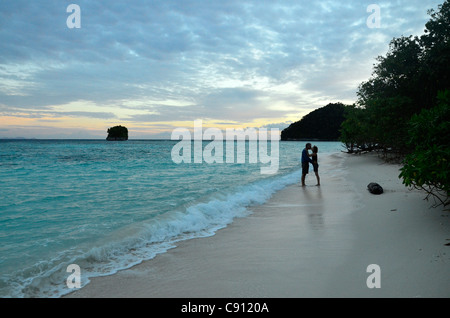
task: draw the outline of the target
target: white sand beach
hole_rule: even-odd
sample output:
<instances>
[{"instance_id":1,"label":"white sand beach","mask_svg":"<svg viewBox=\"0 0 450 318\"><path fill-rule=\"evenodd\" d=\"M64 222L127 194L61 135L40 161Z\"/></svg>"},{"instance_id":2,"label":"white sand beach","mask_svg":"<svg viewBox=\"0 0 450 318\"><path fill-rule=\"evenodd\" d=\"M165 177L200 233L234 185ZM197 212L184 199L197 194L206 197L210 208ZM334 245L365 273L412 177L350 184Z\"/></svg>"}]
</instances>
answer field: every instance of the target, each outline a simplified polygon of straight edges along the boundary
<instances>
[{"instance_id":1,"label":"white sand beach","mask_svg":"<svg viewBox=\"0 0 450 318\"><path fill-rule=\"evenodd\" d=\"M341 173L322 175L320 187L315 187L314 173L307 176L307 187L292 185L276 193L266 204L252 208L253 213L248 217L236 219L231 225L219 231L212 237L194 239L178 243L176 248L131 268L109 276L95 278L85 287L69 294L64 297L222 297L227 298L250 297L254 298L265 297L286 298L309 297L450 297L450 245L450 212L431 208L432 202L423 201L425 194L416 190L410 191L400 183L398 165L385 163L374 155L350 155L342 153L335 155L330 163L340 167ZM366 281L373 272L367 272L367 267L372 264L379 265L379 288L369 288ZM377 182L385 189L382 195L373 195L366 190L369 182Z\"/></svg>"}]
</instances>

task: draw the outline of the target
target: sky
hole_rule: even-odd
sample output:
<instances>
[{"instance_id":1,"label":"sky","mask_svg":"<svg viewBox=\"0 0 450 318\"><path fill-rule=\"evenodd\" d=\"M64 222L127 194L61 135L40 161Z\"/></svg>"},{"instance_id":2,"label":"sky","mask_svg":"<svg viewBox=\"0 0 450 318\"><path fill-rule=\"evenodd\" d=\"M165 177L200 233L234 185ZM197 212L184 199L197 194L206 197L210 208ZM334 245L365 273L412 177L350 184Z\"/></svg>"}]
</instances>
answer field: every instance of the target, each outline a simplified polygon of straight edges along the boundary
<instances>
[{"instance_id":1,"label":"sky","mask_svg":"<svg viewBox=\"0 0 450 318\"><path fill-rule=\"evenodd\" d=\"M227 128L284 128L315 109L336 102L351 104L356 102L358 85L370 78L377 55L385 55L393 37L421 35L429 18L426 10L435 9L444 1L427 0L367 1L345 0L271 0L127 0L88 0L38 0L0 0L0 138L106 138L108 128L117 125L128 127L130 139L169 138L175 128L192 128L194 120L201 119L204 127ZM68 9L69 4L76 4L80 10Z\"/></svg>"}]
</instances>

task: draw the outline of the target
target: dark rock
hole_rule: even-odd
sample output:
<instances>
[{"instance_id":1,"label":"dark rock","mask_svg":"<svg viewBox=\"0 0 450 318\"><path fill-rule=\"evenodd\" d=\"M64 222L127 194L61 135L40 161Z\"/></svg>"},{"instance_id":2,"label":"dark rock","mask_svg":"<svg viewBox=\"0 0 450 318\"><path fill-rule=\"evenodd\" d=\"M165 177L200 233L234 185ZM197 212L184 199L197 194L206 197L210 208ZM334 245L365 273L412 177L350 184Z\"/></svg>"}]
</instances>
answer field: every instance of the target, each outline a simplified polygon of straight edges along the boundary
<instances>
[{"instance_id":1,"label":"dark rock","mask_svg":"<svg viewBox=\"0 0 450 318\"><path fill-rule=\"evenodd\" d=\"M120 126L115 126L108 129L107 131L108 135L106 139L106 140L111 141L124 141L128 140L128 130L126 127L119 125Z\"/></svg>"},{"instance_id":2,"label":"dark rock","mask_svg":"<svg viewBox=\"0 0 450 318\"><path fill-rule=\"evenodd\" d=\"M372 182L373 183L369 183L367 187L370 193L378 195L383 193L383 189L378 183Z\"/></svg>"}]
</instances>

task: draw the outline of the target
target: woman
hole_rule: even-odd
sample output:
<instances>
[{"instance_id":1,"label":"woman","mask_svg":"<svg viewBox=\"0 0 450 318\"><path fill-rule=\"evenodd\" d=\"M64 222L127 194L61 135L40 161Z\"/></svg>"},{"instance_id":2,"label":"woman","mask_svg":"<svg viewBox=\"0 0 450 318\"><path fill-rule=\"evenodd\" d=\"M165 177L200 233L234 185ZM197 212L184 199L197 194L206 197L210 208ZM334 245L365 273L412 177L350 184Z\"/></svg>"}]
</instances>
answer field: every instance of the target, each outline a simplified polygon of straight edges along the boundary
<instances>
[{"instance_id":1,"label":"woman","mask_svg":"<svg viewBox=\"0 0 450 318\"><path fill-rule=\"evenodd\" d=\"M318 161L318 157L317 155L318 151L318 147L314 145L312 148L312 162L314 170L317 180L317 185L315 186L320 186L320 178L318 172L318 168L319 166Z\"/></svg>"}]
</instances>

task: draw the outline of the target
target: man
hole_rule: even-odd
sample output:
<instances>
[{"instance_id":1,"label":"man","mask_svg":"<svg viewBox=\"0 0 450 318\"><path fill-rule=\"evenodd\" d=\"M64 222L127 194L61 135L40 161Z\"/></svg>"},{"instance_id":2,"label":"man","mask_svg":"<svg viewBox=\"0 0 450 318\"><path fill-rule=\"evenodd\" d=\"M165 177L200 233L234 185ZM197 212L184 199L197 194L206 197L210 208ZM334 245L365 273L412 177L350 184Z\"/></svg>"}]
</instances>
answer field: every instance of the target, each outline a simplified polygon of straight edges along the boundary
<instances>
[{"instance_id":1,"label":"man","mask_svg":"<svg viewBox=\"0 0 450 318\"><path fill-rule=\"evenodd\" d=\"M307 173L308 175L309 171L309 165L310 161L312 164L312 159L309 157L311 156L308 151L309 150L311 149L311 144L309 143L307 143L305 148L303 149L301 158L302 168L302 176L301 180L302 186L303 188L305 185L305 179Z\"/></svg>"}]
</instances>

